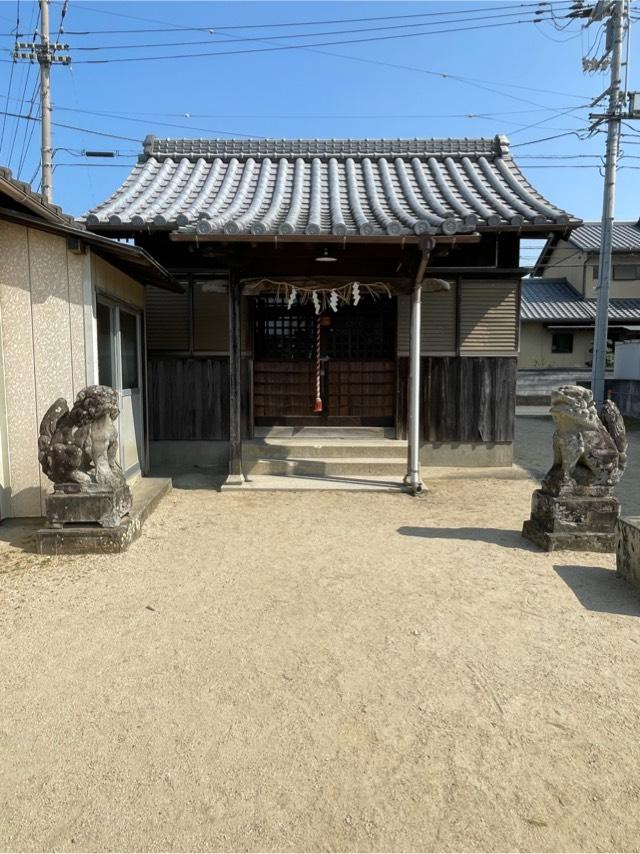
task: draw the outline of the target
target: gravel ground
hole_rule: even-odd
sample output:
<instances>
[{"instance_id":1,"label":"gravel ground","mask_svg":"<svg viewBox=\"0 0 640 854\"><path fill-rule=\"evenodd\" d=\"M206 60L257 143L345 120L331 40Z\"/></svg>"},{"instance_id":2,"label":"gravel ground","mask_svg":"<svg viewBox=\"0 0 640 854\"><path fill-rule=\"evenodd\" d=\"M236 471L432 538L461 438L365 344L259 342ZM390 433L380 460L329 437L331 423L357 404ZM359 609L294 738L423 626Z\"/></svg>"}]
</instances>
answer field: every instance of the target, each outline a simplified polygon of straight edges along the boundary
<instances>
[{"instance_id":1,"label":"gravel ground","mask_svg":"<svg viewBox=\"0 0 640 854\"><path fill-rule=\"evenodd\" d=\"M436 480L424 500L393 494L222 494L200 489L172 491L128 553L117 557L45 558L23 552L21 533L0 528L0 697L0 847L5 850L302 851L479 850L558 851L637 850L640 837L640 693L638 681L640 597L615 575L613 556L539 552L518 536L535 482L520 480ZM534 438L548 424L519 422L519 438L535 468ZM636 460L629 475L638 485Z\"/></svg>"}]
</instances>

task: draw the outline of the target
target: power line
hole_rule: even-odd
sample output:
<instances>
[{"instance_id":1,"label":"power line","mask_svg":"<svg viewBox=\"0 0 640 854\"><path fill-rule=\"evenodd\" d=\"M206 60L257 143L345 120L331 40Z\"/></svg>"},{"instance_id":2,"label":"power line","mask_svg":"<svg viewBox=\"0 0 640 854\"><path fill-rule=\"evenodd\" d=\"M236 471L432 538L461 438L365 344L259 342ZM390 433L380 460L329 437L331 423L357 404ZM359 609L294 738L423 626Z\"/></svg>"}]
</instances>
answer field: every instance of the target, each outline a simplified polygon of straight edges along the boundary
<instances>
[{"instance_id":1,"label":"power line","mask_svg":"<svg viewBox=\"0 0 640 854\"><path fill-rule=\"evenodd\" d=\"M21 112L24 106L24 102L31 74L31 66L28 66L23 77L23 86L19 101L18 111ZM19 123L16 118L11 142L7 164L10 166L15 146L19 132ZM35 31L38 26L40 18L39 10L38 12L34 27L34 39L35 37ZM30 30L33 20L33 6L29 23ZM19 11L17 15L19 19ZM18 10L19 10L19 3L18 4Z\"/></svg>"},{"instance_id":2,"label":"power line","mask_svg":"<svg viewBox=\"0 0 640 854\"><path fill-rule=\"evenodd\" d=\"M57 122L52 122L52 126L60 127L83 132L107 138L119 139L136 143L139 143L139 139L105 132L96 131L91 129L63 123ZM27 115L10 112L6 112L7 116L30 121L37 121L37 118ZM6 113L2 110L2 114Z\"/></svg>"},{"instance_id":3,"label":"power line","mask_svg":"<svg viewBox=\"0 0 640 854\"><path fill-rule=\"evenodd\" d=\"M412 28L432 26L428 24L418 23L412 23L363 28L333 30L315 33L294 33L270 37L277 40L309 38L322 38L335 35L354 34ZM134 49L184 46L189 47L206 44L211 46L211 39L201 41L190 41L139 43L120 45L73 45L72 50L79 51L122 50ZM487 15L486 10L482 10L481 21L496 19L512 18L523 13L520 12L492 15ZM252 37L232 38L227 40L224 44L260 42L264 41L264 37ZM468 22L473 19L465 18L436 22L436 25ZM427 34L415 32L415 35ZM550 17L543 20L552 20Z\"/></svg>"},{"instance_id":4,"label":"power line","mask_svg":"<svg viewBox=\"0 0 640 854\"><path fill-rule=\"evenodd\" d=\"M19 178L32 140L36 125L36 121L30 126L25 124L25 132L23 142L16 172L17 177ZM40 82L37 76L29 103L29 110L28 115L32 118L32 113L36 99L39 93ZM39 113L39 104L34 118L38 119Z\"/></svg>"},{"instance_id":5,"label":"power line","mask_svg":"<svg viewBox=\"0 0 640 854\"><path fill-rule=\"evenodd\" d=\"M5 108L8 108L10 99L13 77L14 73L15 63L12 63L9 79L8 90L5 101ZM6 113L3 117L2 128L0 132L0 153L2 150L6 125L6 120L7 118ZM17 0L16 24L15 28L16 38L19 28L19 0Z\"/></svg>"},{"instance_id":6,"label":"power line","mask_svg":"<svg viewBox=\"0 0 640 854\"><path fill-rule=\"evenodd\" d=\"M111 58L78 60L76 64L100 64L134 62L161 61L180 59L190 59L214 56L226 56L298 50L320 47L359 44L446 34L514 26L521 24L534 23L534 19L521 19L519 20L467 27L456 27L452 29L436 30L420 33L406 33L357 39L347 39L309 44L281 45L265 48L254 48L238 49L230 51L208 51L197 53L134 57L117 57Z\"/></svg>"},{"instance_id":7,"label":"power line","mask_svg":"<svg viewBox=\"0 0 640 854\"><path fill-rule=\"evenodd\" d=\"M334 19L327 19L319 21L305 21L253 24L236 24L224 25L224 29L233 30L250 29L248 30L286 28L296 26L322 26L343 23L358 23L385 20L394 20L437 17L445 17L458 14L482 14L488 11L511 10L515 8L534 9L539 7L540 3L521 3L518 7L512 4L499 6L456 10L445 12L416 13L400 15ZM146 28L130 29L79 31L67 31L68 35L118 34L133 33L168 32L207 32L217 29L217 25L206 25L198 27L187 27L177 24L173 24L166 27L157 29ZM153 23L169 23L148 18L84 6L80 3L75 3L74 8L135 20L145 21ZM568 3L555 4L563 7L572 5Z\"/></svg>"},{"instance_id":8,"label":"power line","mask_svg":"<svg viewBox=\"0 0 640 854\"><path fill-rule=\"evenodd\" d=\"M512 145L511 144L511 148L515 148L522 147L542 142L554 140L563 137L574 135L581 139L580 134L577 130L575 131L569 131L551 136L546 137L534 140L530 140Z\"/></svg>"}]
</instances>

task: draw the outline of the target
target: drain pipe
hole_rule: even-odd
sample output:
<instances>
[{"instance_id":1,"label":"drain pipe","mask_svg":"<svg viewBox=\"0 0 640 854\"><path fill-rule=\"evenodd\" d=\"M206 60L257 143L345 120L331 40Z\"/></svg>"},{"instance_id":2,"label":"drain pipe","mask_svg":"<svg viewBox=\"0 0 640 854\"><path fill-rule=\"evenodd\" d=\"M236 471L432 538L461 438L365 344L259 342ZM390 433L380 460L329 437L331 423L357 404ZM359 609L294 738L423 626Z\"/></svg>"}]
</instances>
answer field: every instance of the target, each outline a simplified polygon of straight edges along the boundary
<instances>
[{"instance_id":1,"label":"drain pipe","mask_svg":"<svg viewBox=\"0 0 640 854\"><path fill-rule=\"evenodd\" d=\"M420 372L421 338L421 315L422 279L429 254L423 256L412 292L410 342L410 371L409 376L408 451L407 472L404 481L410 493L414 496L422 492L423 488L420 472Z\"/></svg>"},{"instance_id":2,"label":"drain pipe","mask_svg":"<svg viewBox=\"0 0 640 854\"><path fill-rule=\"evenodd\" d=\"M421 324L422 290L435 293L449 291L451 286L448 281L436 278L424 278L431 251L435 245L435 240L430 237L423 239L421 247L422 255L413 286L411 308L409 393L408 418L408 447L407 472L404 479L404 483L410 493L415 496L423 492L425 488L421 479L420 460L420 436Z\"/></svg>"}]
</instances>

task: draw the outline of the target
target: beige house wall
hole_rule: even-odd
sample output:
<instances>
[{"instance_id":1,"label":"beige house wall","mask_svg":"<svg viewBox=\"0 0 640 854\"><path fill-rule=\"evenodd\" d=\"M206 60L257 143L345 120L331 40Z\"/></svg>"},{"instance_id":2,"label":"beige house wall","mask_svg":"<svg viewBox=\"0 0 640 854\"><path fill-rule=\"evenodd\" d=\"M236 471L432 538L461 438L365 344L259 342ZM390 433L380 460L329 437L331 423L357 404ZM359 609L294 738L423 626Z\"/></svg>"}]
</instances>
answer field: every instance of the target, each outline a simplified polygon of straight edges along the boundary
<instances>
[{"instance_id":1,"label":"beige house wall","mask_svg":"<svg viewBox=\"0 0 640 854\"><path fill-rule=\"evenodd\" d=\"M71 404L79 390L87 384L83 265L83 256L69 252L64 237L6 222L0 222L0 309L2 372L0 379L0 432L4 435L4 462L0 462L0 494L4 495L3 514L10 516L41 516L44 506L44 497L52 487L39 471L37 442L39 425L46 411L57 398L64 397ZM0 461L3 455L0 443Z\"/></svg>"},{"instance_id":2,"label":"beige house wall","mask_svg":"<svg viewBox=\"0 0 640 854\"><path fill-rule=\"evenodd\" d=\"M521 325L520 344L520 351L518 362L518 369L555 368L574 368L587 369L587 363L592 357L590 350L593 345L593 330L574 330L573 352L568 354L552 353L551 349L553 332L541 323L528 322Z\"/></svg>"},{"instance_id":3,"label":"beige house wall","mask_svg":"<svg viewBox=\"0 0 640 854\"><path fill-rule=\"evenodd\" d=\"M95 292L129 305L139 310L143 310L145 303L145 287L139 283L93 253L91 253L91 276Z\"/></svg>"},{"instance_id":4,"label":"beige house wall","mask_svg":"<svg viewBox=\"0 0 640 854\"><path fill-rule=\"evenodd\" d=\"M550 256L549 262L545 269L544 278L566 278L586 299L597 299L597 274L599 257L599 253L589 253L578 250L565 241L560 241ZM610 298L622 299L627 298L640 298L640 279L626 280L614 278L612 269L612 278L610 284ZM612 266L632 264L640 266L640 253L614 253L612 257Z\"/></svg>"},{"instance_id":5,"label":"beige house wall","mask_svg":"<svg viewBox=\"0 0 640 854\"><path fill-rule=\"evenodd\" d=\"M589 258L589 253L583 252L570 245L567 241L561 240L553 251L544 272L544 278L566 278L581 294L585 296L585 285L584 281L585 267Z\"/></svg>"},{"instance_id":6,"label":"beige house wall","mask_svg":"<svg viewBox=\"0 0 640 854\"><path fill-rule=\"evenodd\" d=\"M65 237L0 220L0 518L40 516L44 513L44 499L53 487L40 471L37 442L40 423L48 408L61 396L71 406L79 390L97 382L97 337L95 313L96 292L139 310L144 310L145 290L142 285L87 249L83 254L69 251Z\"/></svg>"},{"instance_id":7,"label":"beige house wall","mask_svg":"<svg viewBox=\"0 0 640 854\"><path fill-rule=\"evenodd\" d=\"M630 280L615 278L615 267L619 265L637 265L640 269L640 254L614 253L612 257L612 276L610 282L610 298L640 298L640 279L636 278ZM585 297L592 299L597 299L596 285L597 287L598 254L594 254L589 257L586 267L585 284Z\"/></svg>"},{"instance_id":8,"label":"beige house wall","mask_svg":"<svg viewBox=\"0 0 640 854\"><path fill-rule=\"evenodd\" d=\"M4 364L2 334L2 313L0 307L0 520L9 516L11 508L10 503L9 476L8 435L8 429L4 375Z\"/></svg>"}]
</instances>

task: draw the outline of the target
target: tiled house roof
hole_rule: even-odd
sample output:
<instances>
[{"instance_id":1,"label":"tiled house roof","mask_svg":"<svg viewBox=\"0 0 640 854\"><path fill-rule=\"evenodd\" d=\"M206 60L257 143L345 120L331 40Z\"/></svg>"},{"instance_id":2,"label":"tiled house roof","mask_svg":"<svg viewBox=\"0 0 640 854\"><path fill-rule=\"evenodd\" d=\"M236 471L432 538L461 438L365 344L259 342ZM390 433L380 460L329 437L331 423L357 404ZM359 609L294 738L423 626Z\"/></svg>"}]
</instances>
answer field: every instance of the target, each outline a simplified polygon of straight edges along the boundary
<instances>
[{"instance_id":1,"label":"tiled house roof","mask_svg":"<svg viewBox=\"0 0 640 854\"><path fill-rule=\"evenodd\" d=\"M613 228L612 251L617 252L640 252L640 222L615 222ZM601 239L601 222L586 222L575 229L568 238L568 242L573 246L586 252L599 252Z\"/></svg>"},{"instance_id":2,"label":"tiled house roof","mask_svg":"<svg viewBox=\"0 0 640 854\"><path fill-rule=\"evenodd\" d=\"M73 217L65 214L59 206L46 202L43 196L34 192L30 185L13 177L10 169L0 166L0 193L8 197L20 207L32 214L50 222L71 224L75 223Z\"/></svg>"},{"instance_id":3,"label":"tiled house roof","mask_svg":"<svg viewBox=\"0 0 640 854\"><path fill-rule=\"evenodd\" d=\"M426 233L454 234L477 230L546 226L554 230L579 221L549 202L527 182L511 156L506 138L485 139L345 140L280 140L158 139L152 136L145 140L143 154L126 181L111 197L86 215L88 228L109 227L176 229L204 234L411 235Z\"/></svg>"},{"instance_id":4,"label":"tiled house roof","mask_svg":"<svg viewBox=\"0 0 640 854\"><path fill-rule=\"evenodd\" d=\"M585 299L566 279L524 278L522 282L521 309L521 321L526 322L530 321L545 322L581 322L594 323L596 314L596 300ZM640 322L640 298L636 299L610 299L609 322Z\"/></svg>"}]
</instances>

